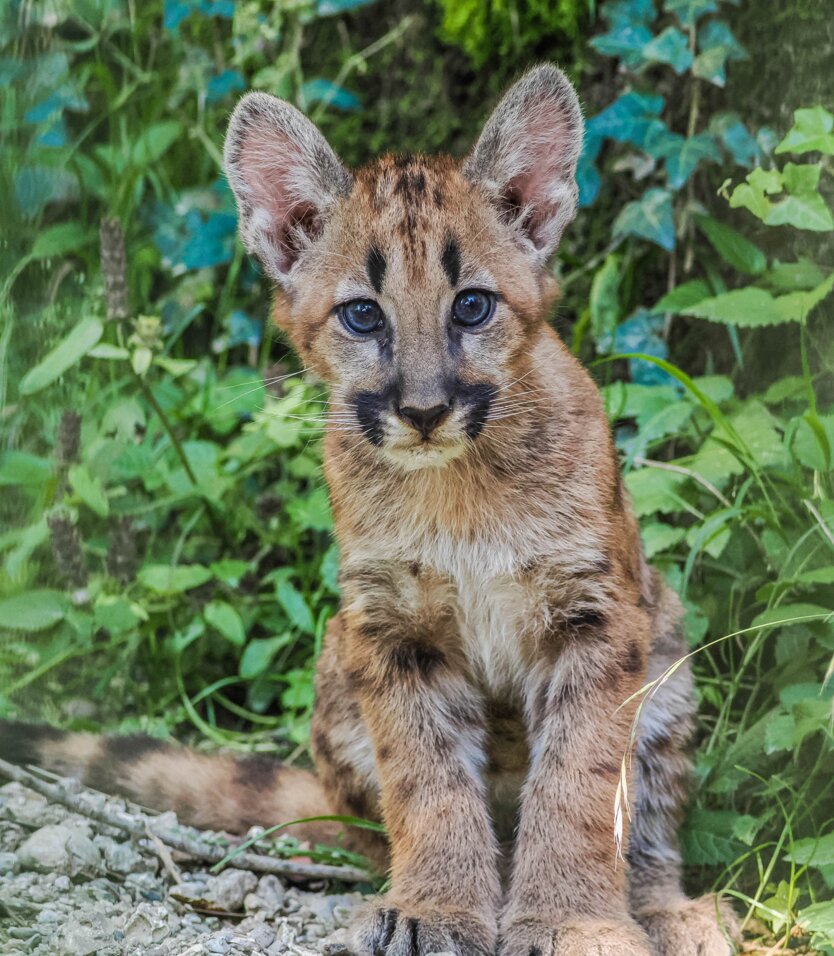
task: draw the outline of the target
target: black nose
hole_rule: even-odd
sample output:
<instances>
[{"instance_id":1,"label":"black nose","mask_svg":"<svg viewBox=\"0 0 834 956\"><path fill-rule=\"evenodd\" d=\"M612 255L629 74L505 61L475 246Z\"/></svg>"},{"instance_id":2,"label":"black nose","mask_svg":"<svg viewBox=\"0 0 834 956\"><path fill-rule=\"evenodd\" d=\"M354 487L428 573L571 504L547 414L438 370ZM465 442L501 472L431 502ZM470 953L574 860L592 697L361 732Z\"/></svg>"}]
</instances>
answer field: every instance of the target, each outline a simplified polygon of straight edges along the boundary
<instances>
[{"instance_id":1,"label":"black nose","mask_svg":"<svg viewBox=\"0 0 834 956\"><path fill-rule=\"evenodd\" d=\"M451 408L451 404L440 404L429 408L405 407L398 407L397 412L400 417L419 432L424 438L428 438L430 434L448 415Z\"/></svg>"}]
</instances>

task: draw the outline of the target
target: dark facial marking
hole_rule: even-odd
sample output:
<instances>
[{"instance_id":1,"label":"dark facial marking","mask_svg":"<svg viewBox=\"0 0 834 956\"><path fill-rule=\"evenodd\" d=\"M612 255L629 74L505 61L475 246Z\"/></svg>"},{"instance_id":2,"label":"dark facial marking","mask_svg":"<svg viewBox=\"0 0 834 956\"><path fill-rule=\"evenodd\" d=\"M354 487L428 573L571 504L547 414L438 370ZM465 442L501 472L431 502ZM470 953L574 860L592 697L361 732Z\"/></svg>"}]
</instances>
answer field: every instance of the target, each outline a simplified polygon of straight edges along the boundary
<instances>
[{"instance_id":1,"label":"dark facial marking","mask_svg":"<svg viewBox=\"0 0 834 956\"><path fill-rule=\"evenodd\" d=\"M354 400L357 418L363 433L370 443L378 447L383 443L384 431L381 419L381 414L390 405L390 398L387 393L373 392L360 392L355 395Z\"/></svg>"},{"instance_id":2,"label":"dark facial marking","mask_svg":"<svg viewBox=\"0 0 834 956\"><path fill-rule=\"evenodd\" d=\"M387 263L385 257L376 245L372 245L368 253L366 264L366 270L370 281L373 288L377 294L381 294L387 267Z\"/></svg>"},{"instance_id":3,"label":"dark facial marking","mask_svg":"<svg viewBox=\"0 0 834 956\"><path fill-rule=\"evenodd\" d=\"M446 239L445 245L441 254L441 263L445 273L452 287L456 286L459 280L461 267L460 250L456 240L450 233Z\"/></svg>"},{"instance_id":4,"label":"dark facial marking","mask_svg":"<svg viewBox=\"0 0 834 956\"><path fill-rule=\"evenodd\" d=\"M605 616L599 611L594 609L586 608L570 616L568 620L569 627L576 630L595 629L601 627L605 622Z\"/></svg>"},{"instance_id":5,"label":"dark facial marking","mask_svg":"<svg viewBox=\"0 0 834 956\"><path fill-rule=\"evenodd\" d=\"M465 429L467 436L474 440L480 433L485 425L491 402L497 392L496 387L488 383L481 383L477 384L460 384L455 393L455 397L458 402L468 408L468 417Z\"/></svg>"},{"instance_id":6,"label":"dark facial marking","mask_svg":"<svg viewBox=\"0 0 834 956\"><path fill-rule=\"evenodd\" d=\"M632 641L623 656L621 665L624 672L631 674L637 674L643 669L643 655L637 641Z\"/></svg>"}]
</instances>

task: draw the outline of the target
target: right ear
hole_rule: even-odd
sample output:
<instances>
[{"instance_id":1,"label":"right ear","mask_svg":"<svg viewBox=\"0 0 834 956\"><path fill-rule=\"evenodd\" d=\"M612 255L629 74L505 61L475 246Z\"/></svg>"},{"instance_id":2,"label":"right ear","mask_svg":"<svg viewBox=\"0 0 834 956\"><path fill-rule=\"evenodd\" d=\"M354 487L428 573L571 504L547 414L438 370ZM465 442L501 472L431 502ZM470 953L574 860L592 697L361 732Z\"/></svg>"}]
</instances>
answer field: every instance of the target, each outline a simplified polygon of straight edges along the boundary
<instances>
[{"instance_id":1,"label":"right ear","mask_svg":"<svg viewBox=\"0 0 834 956\"><path fill-rule=\"evenodd\" d=\"M350 193L353 181L351 175L313 123L292 105L267 93L248 93L237 105L230 120L224 147L225 171L238 205L240 234L246 249L259 259L268 275L286 289L292 285L294 268L301 256L320 236L327 216L336 202Z\"/></svg>"}]
</instances>

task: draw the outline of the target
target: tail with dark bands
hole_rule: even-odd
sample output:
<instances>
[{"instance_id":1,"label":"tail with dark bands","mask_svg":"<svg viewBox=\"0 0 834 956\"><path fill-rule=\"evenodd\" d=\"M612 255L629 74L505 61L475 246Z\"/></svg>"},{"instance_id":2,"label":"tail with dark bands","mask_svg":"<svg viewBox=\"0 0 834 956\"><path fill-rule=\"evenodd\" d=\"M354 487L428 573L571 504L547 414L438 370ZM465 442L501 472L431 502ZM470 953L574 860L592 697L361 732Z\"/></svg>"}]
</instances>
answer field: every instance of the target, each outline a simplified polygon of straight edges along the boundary
<instances>
[{"instance_id":1,"label":"tail with dark bands","mask_svg":"<svg viewBox=\"0 0 834 956\"><path fill-rule=\"evenodd\" d=\"M242 834L255 824L266 827L308 817L332 814L323 788L312 772L285 766L279 761L264 755L237 756L224 754L202 754L141 734L109 737L62 731L46 726L0 720L0 757L15 764L40 766L60 775L74 777L93 789L124 797L137 804L160 811L174 810L182 823L204 828ZM288 832L303 839L330 842L337 836L338 826L322 823L288 828Z\"/></svg>"}]
</instances>

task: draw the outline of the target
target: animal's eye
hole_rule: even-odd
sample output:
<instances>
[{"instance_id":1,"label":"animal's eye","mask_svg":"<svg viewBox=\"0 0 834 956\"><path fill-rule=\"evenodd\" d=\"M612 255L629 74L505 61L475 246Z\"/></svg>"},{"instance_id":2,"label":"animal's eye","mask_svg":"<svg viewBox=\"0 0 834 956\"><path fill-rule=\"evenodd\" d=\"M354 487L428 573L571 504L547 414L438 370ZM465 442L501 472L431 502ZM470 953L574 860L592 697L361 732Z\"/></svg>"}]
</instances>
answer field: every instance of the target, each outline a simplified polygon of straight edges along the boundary
<instances>
[{"instance_id":1,"label":"animal's eye","mask_svg":"<svg viewBox=\"0 0 834 956\"><path fill-rule=\"evenodd\" d=\"M338 308L339 317L347 329L355 334L366 335L377 331L384 327L385 320L382 310L376 302L366 299L357 299L345 303Z\"/></svg>"},{"instance_id":2,"label":"animal's eye","mask_svg":"<svg viewBox=\"0 0 834 956\"><path fill-rule=\"evenodd\" d=\"M456 324L466 327L472 327L480 325L490 318L494 310L495 298L490 292L474 289L468 289L457 294L452 307L452 319Z\"/></svg>"}]
</instances>

